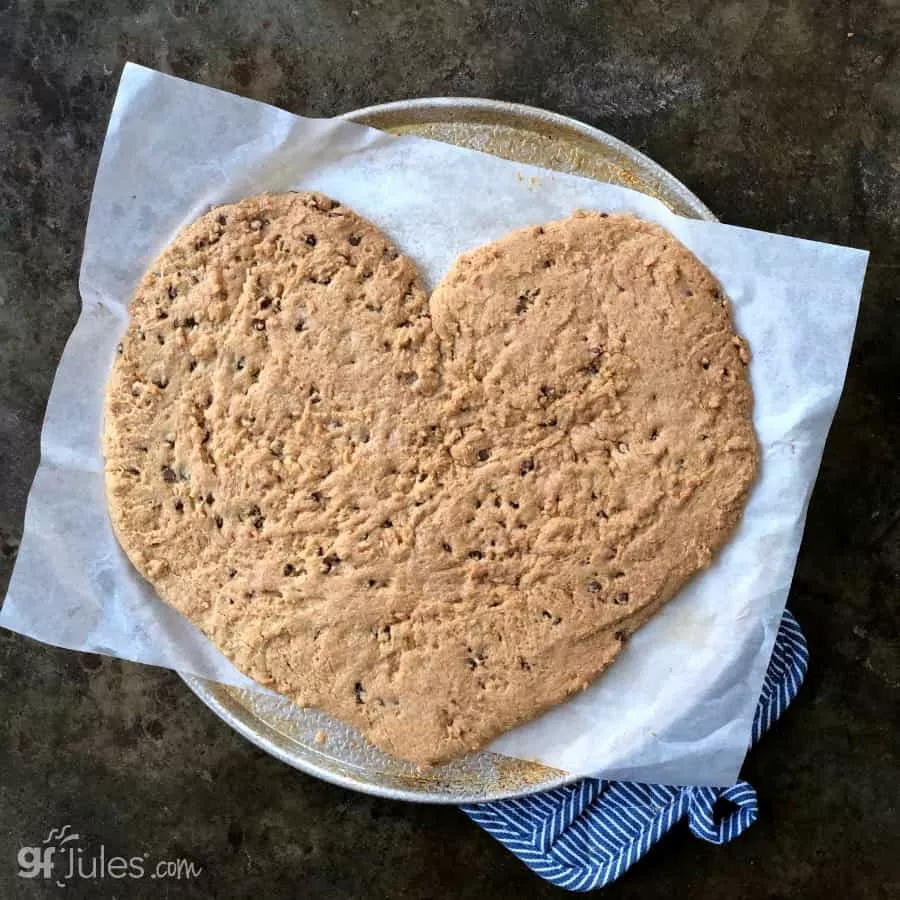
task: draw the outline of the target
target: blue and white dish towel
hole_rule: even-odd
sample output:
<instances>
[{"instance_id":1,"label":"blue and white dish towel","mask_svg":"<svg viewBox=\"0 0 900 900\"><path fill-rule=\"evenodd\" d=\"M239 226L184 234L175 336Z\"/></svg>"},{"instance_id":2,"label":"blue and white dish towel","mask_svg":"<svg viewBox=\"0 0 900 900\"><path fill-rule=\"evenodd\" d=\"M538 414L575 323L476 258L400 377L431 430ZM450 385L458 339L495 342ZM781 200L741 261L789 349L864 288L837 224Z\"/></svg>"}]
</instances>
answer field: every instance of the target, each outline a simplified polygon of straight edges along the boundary
<instances>
[{"instance_id":1,"label":"blue and white dish towel","mask_svg":"<svg viewBox=\"0 0 900 900\"><path fill-rule=\"evenodd\" d=\"M752 786L743 780L726 789L702 787L676 787L587 779L571 785L525 798L463 806L463 810L539 875L559 887L581 892L605 886L618 878L684 817L693 835L714 844L725 844L744 832L758 817L757 796ZM807 671L808 653L805 637L793 615L785 610L753 723L752 742L756 743L793 700Z\"/></svg>"}]
</instances>

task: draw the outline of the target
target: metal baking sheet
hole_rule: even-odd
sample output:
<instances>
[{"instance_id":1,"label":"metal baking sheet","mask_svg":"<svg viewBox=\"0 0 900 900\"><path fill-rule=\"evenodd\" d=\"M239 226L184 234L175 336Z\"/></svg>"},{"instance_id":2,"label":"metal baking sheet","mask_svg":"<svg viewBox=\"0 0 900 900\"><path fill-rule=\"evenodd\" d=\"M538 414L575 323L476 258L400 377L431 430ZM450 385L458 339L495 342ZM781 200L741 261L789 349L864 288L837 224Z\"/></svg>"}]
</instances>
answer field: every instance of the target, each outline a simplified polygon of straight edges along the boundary
<instances>
[{"instance_id":1,"label":"metal baking sheet","mask_svg":"<svg viewBox=\"0 0 900 900\"><path fill-rule=\"evenodd\" d=\"M185 682L212 711L258 747L296 768L336 784L372 794L411 801L459 804L522 796L561 785L576 779L563 772L533 763L485 752L473 755L448 765L424 771L388 756L367 744L356 731L318 711L299 708L289 700L265 693L241 690L181 673ZM436 98L390 103L349 112L343 118L399 134L412 134L490 153L503 158L622 185L653 195L679 214L715 221L712 212L680 182L653 161L612 136L569 118L527 106L477 99Z\"/></svg>"}]
</instances>

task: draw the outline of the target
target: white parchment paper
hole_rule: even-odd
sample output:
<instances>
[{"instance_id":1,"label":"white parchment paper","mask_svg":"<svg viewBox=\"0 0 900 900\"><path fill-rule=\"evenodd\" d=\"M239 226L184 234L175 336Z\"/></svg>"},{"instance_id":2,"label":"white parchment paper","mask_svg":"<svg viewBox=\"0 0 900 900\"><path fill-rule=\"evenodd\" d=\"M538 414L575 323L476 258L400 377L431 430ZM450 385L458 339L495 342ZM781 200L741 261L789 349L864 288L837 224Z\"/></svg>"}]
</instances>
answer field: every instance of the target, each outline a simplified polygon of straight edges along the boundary
<instances>
[{"instance_id":1,"label":"white parchment paper","mask_svg":"<svg viewBox=\"0 0 900 900\"><path fill-rule=\"evenodd\" d=\"M118 548L106 513L100 441L105 380L127 319L126 304L142 272L179 229L212 206L265 191L320 189L380 226L417 264L432 287L458 254L522 226L565 216L577 208L635 212L669 228L719 277L733 302L738 328L751 344L756 427L763 449L762 472L736 536L712 565L635 636L607 674L580 696L494 742L493 749L581 774L659 783L724 785L734 782L748 746L752 718L789 587L810 494L845 374L867 255L860 251L676 217L657 201L628 190L509 162L431 141L388 135L343 121L308 119L129 64L124 71L104 145L90 210L80 280L83 310L57 371L42 431L42 460L29 497L23 539L0 625L57 646L100 652L244 686L250 683L189 623L155 597Z\"/></svg>"}]
</instances>

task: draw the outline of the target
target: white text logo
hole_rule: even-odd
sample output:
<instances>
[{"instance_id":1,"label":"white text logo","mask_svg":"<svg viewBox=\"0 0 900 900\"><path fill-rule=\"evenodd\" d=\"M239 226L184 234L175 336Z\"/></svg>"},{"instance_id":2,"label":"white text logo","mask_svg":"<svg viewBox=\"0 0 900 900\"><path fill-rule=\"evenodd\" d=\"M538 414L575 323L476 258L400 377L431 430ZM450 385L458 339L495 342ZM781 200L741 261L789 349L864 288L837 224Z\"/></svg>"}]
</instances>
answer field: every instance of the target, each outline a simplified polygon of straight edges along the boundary
<instances>
[{"instance_id":1,"label":"white text logo","mask_svg":"<svg viewBox=\"0 0 900 900\"><path fill-rule=\"evenodd\" d=\"M40 846L26 846L19 849L17 856L20 877L28 879L40 878L54 881L60 887L73 880L136 879L143 878L181 880L195 878L202 874L202 867L187 858L153 860L148 852L129 857L108 855L103 843L96 852L80 845L80 835L71 831L69 824L61 828L52 828Z\"/></svg>"}]
</instances>

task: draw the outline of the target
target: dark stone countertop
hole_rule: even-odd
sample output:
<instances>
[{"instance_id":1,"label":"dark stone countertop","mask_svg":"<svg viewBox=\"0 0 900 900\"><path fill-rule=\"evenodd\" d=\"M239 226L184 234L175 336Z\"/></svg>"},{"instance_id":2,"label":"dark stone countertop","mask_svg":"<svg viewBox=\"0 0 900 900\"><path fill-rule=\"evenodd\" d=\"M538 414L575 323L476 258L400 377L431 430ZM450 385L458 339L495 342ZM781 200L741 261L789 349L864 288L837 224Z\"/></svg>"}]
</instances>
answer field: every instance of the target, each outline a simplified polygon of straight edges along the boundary
<instances>
[{"instance_id":1,"label":"dark stone countertop","mask_svg":"<svg viewBox=\"0 0 900 900\"><path fill-rule=\"evenodd\" d=\"M39 429L54 369L78 312L77 271L92 182L121 66L128 59L299 112L325 116L380 101L434 95L486 96L532 104L579 117L642 149L686 182L726 222L868 248L872 254L846 390L826 449L790 601L811 642L811 672L794 707L749 760L744 771L761 796L761 820L733 845L713 848L679 828L604 896L619 898L884 898L900 896L898 573L900 569L900 310L897 281L900 228L900 11L894 1L638 0L630 3L355 0L316 3L285 1L0 0L0 590L5 590L21 531L27 491L38 461ZM17 877L17 852L66 822L109 854L190 857L206 870L194 881L73 882L65 892L78 897L520 898L560 896L453 808L413 806L361 796L314 780L263 755L207 712L173 673L54 649L2 632L0 641L0 897L51 896L58 887Z\"/></svg>"}]
</instances>

